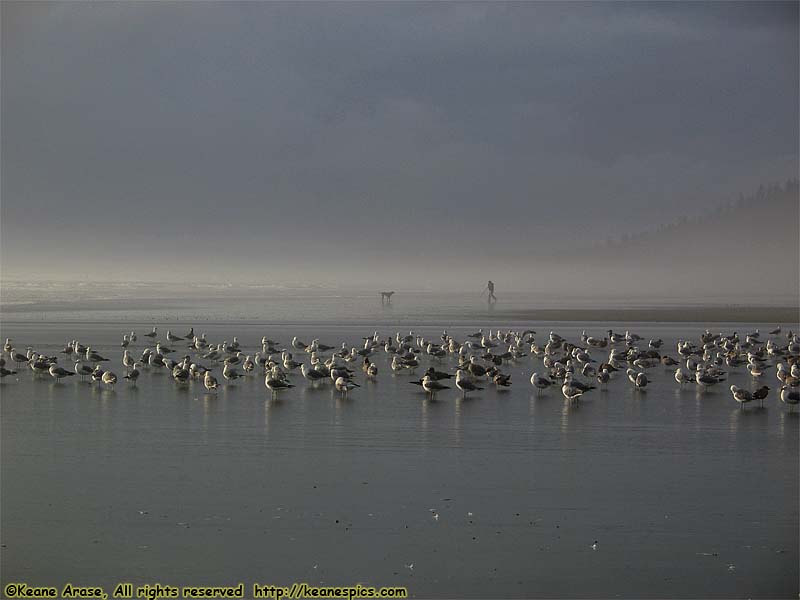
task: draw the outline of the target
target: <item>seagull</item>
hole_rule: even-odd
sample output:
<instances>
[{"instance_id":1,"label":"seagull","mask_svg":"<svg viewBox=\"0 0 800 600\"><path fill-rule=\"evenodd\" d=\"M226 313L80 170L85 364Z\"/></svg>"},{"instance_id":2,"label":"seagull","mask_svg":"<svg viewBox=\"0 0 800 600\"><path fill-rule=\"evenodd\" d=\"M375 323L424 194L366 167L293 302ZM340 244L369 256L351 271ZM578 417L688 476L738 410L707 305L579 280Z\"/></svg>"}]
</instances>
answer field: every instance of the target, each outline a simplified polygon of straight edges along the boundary
<instances>
[{"instance_id":1,"label":"seagull","mask_svg":"<svg viewBox=\"0 0 800 600\"><path fill-rule=\"evenodd\" d=\"M92 370L91 377L93 382L101 382L104 374L104 371L99 364Z\"/></svg>"},{"instance_id":2,"label":"seagull","mask_svg":"<svg viewBox=\"0 0 800 600\"><path fill-rule=\"evenodd\" d=\"M204 387L209 391L216 391L218 387L218 383L216 378L212 375L210 371L206 371L203 379Z\"/></svg>"},{"instance_id":3,"label":"seagull","mask_svg":"<svg viewBox=\"0 0 800 600\"><path fill-rule=\"evenodd\" d=\"M109 386L114 386L117 382L117 375L110 371L105 371L102 376L102 382Z\"/></svg>"},{"instance_id":4,"label":"seagull","mask_svg":"<svg viewBox=\"0 0 800 600\"><path fill-rule=\"evenodd\" d=\"M587 343L592 346L600 348L606 348L609 343L609 339L605 337L600 339L594 338L590 335L587 340Z\"/></svg>"},{"instance_id":5,"label":"seagull","mask_svg":"<svg viewBox=\"0 0 800 600\"><path fill-rule=\"evenodd\" d=\"M301 365L301 373L308 381L315 382L325 379L327 376L323 373L314 368L311 368L305 363Z\"/></svg>"},{"instance_id":6,"label":"seagull","mask_svg":"<svg viewBox=\"0 0 800 600\"><path fill-rule=\"evenodd\" d=\"M584 392L595 389L595 386L586 384L574 378L573 372L567 372L565 375L565 379L564 383L576 388Z\"/></svg>"},{"instance_id":7,"label":"seagull","mask_svg":"<svg viewBox=\"0 0 800 600\"><path fill-rule=\"evenodd\" d=\"M333 383L340 377L342 377L349 380L352 376L352 372L345 367L331 365L329 372L330 378Z\"/></svg>"},{"instance_id":8,"label":"seagull","mask_svg":"<svg viewBox=\"0 0 800 600\"><path fill-rule=\"evenodd\" d=\"M157 328L154 326L151 332L144 334L143 333L144 337L147 337L152 339L156 337L157 337Z\"/></svg>"},{"instance_id":9,"label":"seagull","mask_svg":"<svg viewBox=\"0 0 800 600\"><path fill-rule=\"evenodd\" d=\"M597 372L593 364L589 363L582 363L581 372L582 375L590 378L595 376ZM596 361L591 361L594 362Z\"/></svg>"},{"instance_id":10,"label":"seagull","mask_svg":"<svg viewBox=\"0 0 800 600\"><path fill-rule=\"evenodd\" d=\"M537 393L541 393L542 390L545 390L549 387L555 383L548 378L540 376L538 373L533 373L530 379L532 385L537 389Z\"/></svg>"},{"instance_id":11,"label":"seagull","mask_svg":"<svg viewBox=\"0 0 800 600\"><path fill-rule=\"evenodd\" d=\"M127 369L133 368L136 361L133 358L130 354L129 350L126 349L123 354L122 362L123 366Z\"/></svg>"},{"instance_id":12,"label":"seagull","mask_svg":"<svg viewBox=\"0 0 800 600\"><path fill-rule=\"evenodd\" d=\"M237 372L233 366L229 364L225 364L223 371L223 376L226 380L231 381L235 380L239 378L243 377L243 375Z\"/></svg>"},{"instance_id":13,"label":"seagull","mask_svg":"<svg viewBox=\"0 0 800 600\"><path fill-rule=\"evenodd\" d=\"M674 376L675 380L679 383L681 388L683 387L683 384L688 383L694 382L694 380L684 372L680 367L676 369Z\"/></svg>"},{"instance_id":14,"label":"seagull","mask_svg":"<svg viewBox=\"0 0 800 600\"><path fill-rule=\"evenodd\" d=\"M486 338L484 335L481 339L481 346L484 348L492 348L497 346L497 344L493 342Z\"/></svg>"},{"instance_id":15,"label":"seagull","mask_svg":"<svg viewBox=\"0 0 800 600\"><path fill-rule=\"evenodd\" d=\"M607 330L608 338L612 344L617 344L625 341L625 335L615 333L611 330Z\"/></svg>"},{"instance_id":16,"label":"seagull","mask_svg":"<svg viewBox=\"0 0 800 600\"><path fill-rule=\"evenodd\" d=\"M283 365L286 370L289 371L293 370L301 366L302 364L292 359L292 355L290 353L286 353L283 361Z\"/></svg>"},{"instance_id":17,"label":"seagull","mask_svg":"<svg viewBox=\"0 0 800 600\"><path fill-rule=\"evenodd\" d=\"M16 363L18 367L23 363L28 362L29 358L25 355L17 352L12 348L9 352L12 361Z\"/></svg>"},{"instance_id":18,"label":"seagull","mask_svg":"<svg viewBox=\"0 0 800 600\"><path fill-rule=\"evenodd\" d=\"M0 379L6 377L6 376L11 375L17 374L17 371L5 369L4 367L0 366Z\"/></svg>"},{"instance_id":19,"label":"seagull","mask_svg":"<svg viewBox=\"0 0 800 600\"><path fill-rule=\"evenodd\" d=\"M493 380L496 386L505 387L511 387L511 374L506 375L499 372L494 375Z\"/></svg>"},{"instance_id":20,"label":"seagull","mask_svg":"<svg viewBox=\"0 0 800 600\"><path fill-rule=\"evenodd\" d=\"M695 379L696 383L701 386L702 390L704 391L708 388L714 386L722 380L708 374L701 370L698 370L696 374Z\"/></svg>"},{"instance_id":21,"label":"seagull","mask_svg":"<svg viewBox=\"0 0 800 600\"><path fill-rule=\"evenodd\" d=\"M477 363L475 357L472 357L466 367L470 374L475 377L482 377L486 375L486 368L481 365Z\"/></svg>"},{"instance_id":22,"label":"seagull","mask_svg":"<svg viewBox=\"0 0 800 600\"><path fill-rule=\"evenodd\" d=\"M175 335L171 333L171 332L168 328L167 334L166 336L168 341L173 342L180 341L184 339L184 338Z\"/></svg>"},{"instance_id":23,"label":"seagull","mask_svg":"<svg viewBox=\"0 0 800 600\"><path fill-rule=\"evenodd\" d=\"M206 373L211 370L201 364L195 363L190 363L189 369L191 376L196 379L203 379Z\"/></svg>"},{"instance_id":24,"label":"seagull","mask_svg":"<svg viewBox=\"0 0 800 600\"><path fill-rule=\"evenodd\" d=\"M604 368L597 375L597 380L601 385L605 386L608 382L610 380L610 376L608 370Z\"/></svg>"},{"instance_id":25,"label":"seagull","mask_svg":"<svg viewBox=\"0 0 800 600\"><path fill-rule=\"evenodd\" d=\"M178 365L173 368L172 373L173 379L178 383L188 383L191 376L191 374L188 368L184 368L183 363Z\"/></svg>"},{"instance_id":26,"label":"seagull","mask_svg":"<svg viewBox=\"0 0 800 600\"><path fill-rule=\"evenodd\" d=\"M442 358L446 356L446 351L439 347L435 347L430 342L427 346L426 353L437 358Z\"/></svg>"},{"instance_id":27,"label":"seagull","mask_svg":"<svg viewBox=\"0 0 800 600\"><path fill-rule=\"evenodd\" d=\"M135 362L132 369L125 375L124 374L124 378L130 381L132 385L135 385L138 378L140 374L140 370L142 367L142 363Z\"/></svg>"},{"instance_id":28,"label":"seagull","mask_svg":"<svg viewBox=\"0 0 800 600\"><path fill-rule=\"evenodd\" d=\"M409 358L403 358L402 363L403 367L413 372L415 368L419 365L419 361L415 358L411 357Z\"/></svg>"},{"instance_id":29,"label":"seagull","mask_svg":"<svg viewBox=\"0 0 800 600\"><path fill-rule=\"evenodd\" d=\"M53 363L49 368L49 372L51 376L55 378L56 382L63 378L68 377L74 376L76 373L68 371L61 367Z\"/></svg>"},{"instance_id":30,"label":"seagull","mask_svg":"<svg viewBox=\"0 0 800 600\"><path fill-rule=\"evenodd\" d=\"M227 365L236 365L242 360L241 357L241 353L237 351L233 356L228 356L230 357L225 358L223 362Z\"/></svg>"},{"instance_id":31,"label":"seagull","mask_svg":"<svg viewBox=\"0 0 800 600\"><path fill-rule=\"evenodd\" d=\"M626 372L628 378L630 382L634 385L637 390L641 390L647 386L648 382L646 375L643 373L638 373L633 369L628 368Z\"/></svg>"},{"instance_id":32,"label":"seagull","mask_svg":"<svg viewBox=\"0 0 800 600\"><path fill-rule=\"evenodd\" d=\"M426 374L422 379L420 383L423 389L429 394L430 394L431 400L435 400L435 394L439 391L445 389L451 389L450 386L443 385L437 380L433 379L430 375Z\"/></svg>"},{"instance_id":33,"label":"seagull","mask_svg":"<svg viewBox=\"0 0 800 600\"><path fill-rule=\"evenodd\" d=\"M81 378L81 381L84 381L84 378L92 374L94 370L91 366L85 365L80 361L76 361L74 368L75 373Z\"/></svg>"},{"instance_id":34,"label":"seagull","mask_svg":"<svg viewBox=\"0 0 800 600\"><path fill-rule=\"evenodd\" d=\"M785 385L780 388L781 392L780 397L781 401L790 406L790 413L794 405L800 403L800 390L796 387L792 387Z\"/></svg>"},{"instance_id":35,"label":"seagull","mask_svg":"<svg viewBox=\"0 0 800 600\"><path fill-rule=\"evenodd\" d=\"M747 364L747 369L750 373L753 378L756 379L761 377L766 373L766 367L753 362ZM780 369L778 373L780 379Z\"/></svg>"},{"instance_id":36,"label":"seagull","mask_svg":"<svg viewBox=\"0 0 800 600\"><path fill-rule=\"evenodd\" d=\"M634 360L632 364L636 367L643 370L654 367L659 362L652 359L644 358L639 358Z\"/></svg>"},{"instance_id":37,"label":"seagull","mask_svg":"<svg viewBox=\"0 0 800 600\"><path fill-rule=\"evenodd\" d=\"M462 397L466 399L466 393L470 391L483 390L483 388L475 385L469 378L466 372L462 369L458 369L456 375L456 379L455 383L457 388L462 391Z\"/></svg>"},{"instance_id":38,"label":"seagull","mask_svg":"<svg viewBox=\"0 0 800 600\"><path fill-rule=\"evenodd\" d=\"M335 386L336 390L340 392L343 397L347 397L349 391L357 387L361 386L343 377L338 377L335 382Z\"/></svg>"},{"instance_id":39,"label":"seagull","mask_svg":"<svg viewBox=\"0 0 800 600\"><path fill-rule=\"evenodd\" d=\"M770 388L767 386L762 386L756 390L752 393L754 399L759 400L761 408L763 406L763 401L768 395Z\"/></svg>"},{"instance_id":40,"label":"seagull","mask_svg":"<svg viewBox=\"0 0 800 600\"><path fill-rule=\"evenodd\" d=\"M731 385L730 387L733 397L740 405L743 409L745 404L753 400L753 394L748 391L738 387L735 385Z\"/></svg>"},{"instance_id":41,"label":"seagull","mask_svg":"<svg viewBox=\"0 0 800 600\"><path fill-rule=\"evenodd\" d=\"M32 370L37 374L44 374L48 373L51 363L43 357L39 355L34 354L31 358L29 365Z\"/></svg>"},{"instance_id":42,"label":"seagull","mask_svg":"<svg viewBox=\"0 0 800 600\"><path fill-rule=\"evenodd\" d=\"M640 341L642 338L637 334L633 334L626 330L625 335L625 340L629 342L633 342Z\"/></svg>"},{"instance_id":43,"label":"seagull","mask_svg":"<svg viewBox=\"0 0 800 600\"><path fill-rule=\"evenodd\" d=\"M402 360L396 355L392 356L391 368L393 372L399 372L406 368Z\"/></svg>"},{"instance_id":44,"label":"seagull","mask_svg":"<svg viewBox=\"0 0 800 600\"><path fill-rule=\"evenodd\" d=\"M278 392L284 390L295 387L295 386L285 381L280 379L274 378L271 372L265 377L265 384L267 388L271 390L273 398L276 398Z\"/></svg>"},{"instance_id":45,"label":"seagull","mask_svg":"<svg viewBox=\"0 0 800 600\"><path fill-rule=\"evenodd\" d=\"M562 386L562 393L568 401L579 400L580 396L586 391L579 387L575 386L571 380L567 379ZM589 389L593 389L595 386L589 386Z\"/></svg>"},{"instance_id":46,"label":"seagull","mask_svg":"<svg viewBox=\"0 0 800 600\"><path fill-rule=\"evenodd\" d=\"M100 355L92 350L91 347L87 347L85 357L87 361L96 362L107 362L110 360L107 358L105 358Z\"/></svg>"},{"instance_id":47,"label":"seagull","mask_svg":"<svg viewBox=\"0 0 800 600\"><path fill-rule=\"evenodd\" d=\"M424 374L429 376L434 380L450 379L454 376L449 373L435 370L434 367L429 367Z\"/></svg>"}]
</instances>

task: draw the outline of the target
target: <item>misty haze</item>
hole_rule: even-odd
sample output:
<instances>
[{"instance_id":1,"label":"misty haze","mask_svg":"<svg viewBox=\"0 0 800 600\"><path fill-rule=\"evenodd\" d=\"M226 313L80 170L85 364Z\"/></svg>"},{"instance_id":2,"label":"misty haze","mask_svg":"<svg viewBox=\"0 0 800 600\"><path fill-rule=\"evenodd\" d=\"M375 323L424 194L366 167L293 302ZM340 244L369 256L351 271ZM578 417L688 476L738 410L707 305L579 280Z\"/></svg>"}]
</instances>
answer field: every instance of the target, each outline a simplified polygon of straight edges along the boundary
<instances>
[{"instance_id":1,"label":"misty haze","mask_svg":"<svg viewBox=\"0 0 800 600\"><path fill-rule=\"evenodd\" d=\"M703 5L681 4L305 4L113 3L3 3L2 104L2 275L5 280L151 281L273 283L470 291L491 277L504 289L576 294L587 276L594 292L659 296L671 278L692 298L745 291L750 301L767 302L772 294L796 294L798 287L797 188L742 207L736 214L714 219L716 209L797 176L798 75L796 3ZM600 267L588 260L598 243L657 230L681 217L709 217L707 226L645 240L636 251L638 271L610 256Z\"/></svg>"},{"instance_id":2,"label":"misty haze","mask_svg":"<svg viewBox=\"0 0 800 600\"><path fill-rule=\"evenodd\" d=\"M168 597L157 585L174 586L176 597L251 597L282 586L283 597L314 597L330 586L343 597L500 598L796 598L800 592L800 1L385 2L4 1L0 3L0 575L3 597L72 596L74 583L84 596Z\"/></svg>"}]
</instances>

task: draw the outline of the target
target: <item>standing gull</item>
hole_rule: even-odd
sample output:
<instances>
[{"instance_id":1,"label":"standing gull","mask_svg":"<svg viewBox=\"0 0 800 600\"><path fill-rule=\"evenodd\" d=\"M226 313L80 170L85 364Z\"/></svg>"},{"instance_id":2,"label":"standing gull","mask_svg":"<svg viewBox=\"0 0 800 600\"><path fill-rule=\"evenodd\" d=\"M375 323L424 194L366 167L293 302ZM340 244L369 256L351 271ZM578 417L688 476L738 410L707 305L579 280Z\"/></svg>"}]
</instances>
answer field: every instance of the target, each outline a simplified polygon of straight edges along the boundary
<instances>
[{"instance_id":1,"label":"standing gull","mask_svg":"<svg viewBox=\"0 0 800 600\"><path fill-rule=\"evenodd\" d=\"M739 403L742 409L746 403L750 402L754 399L752 393L748 391L738 387L735 385L731 385L730 389L734 399Z\"/></svg>"},{"instance_id":2,"label":"standing gull","mask_svg":"<svg viewBox=\"0 0 800 600\"><path fill-rule=\"evenodd\" d=\"M91 376L94 370L91 366L86 365L79 361L75 361L74 370L77 375L80 376L82 382L86 376Z\"/></svg>"},{"instance_id":3,"label":"standing gull","mask_svg":"<svg viewBox=\"0 0 800 600\"><path fill-rule=\"evenodd\" d=\"M338 377L335 382L335 386L336 390L340 392L343 397L347 397L350 390L354 389L356 387L360 387L360 385L354 382L343 377Z\"/></svg>"},{"instance_id":4,"label":"standing gull","mask_svg":"<svg viewBox=\"0 0 800 600\"><path fill-rule=\"evenodd\" d=\"M295 386L281 379L275 378L271 372L265 377L265 384L267 388L271 390L273 399L277 398L278 392L295 387Z\"/></svg>"},{"instance_id":5,"label":"standing gull","mask_svg":"<svg viewBox=\"0 0 800 600\"><path fill-rule=\"evenodd\" d=\"M627 376L629 380L634 385L635 389L641 391L647 386L648 382L647 376L642 372L637 373L634 369L629 368L626 372Z\"/></svg>"},{"instance_id":6,"label":"standing gull","mask_svg":"<svg viewBox=\"0 0 800 600\"><path fill-rule=\"evenodd\" d=\"M531 383L537 390L537 394L553 385L554 382L546 377L541 376L537 373L533 373L530 379Z\"/></svg>"},{"instance_id":7,"label":"standing gull","mask_svg":"<svg viewBox=\"0 0 800 600\"><path fill-rule=\"evenodd\" d=\"M206 371L204 377L204 384L205 388L209 391L216 391L218 387L218 383L215 377L211 373L210 371Z\"/></svg>"},{"instance_id":8,"label":"standing gull","mask_svg":"<svg viewBox=\"0 0 800 600\"><path fill-rule=\"evenodd\" d=\"M142 368L142 364L137 361L126 375L124 375L124 379L130 380L131 384L135 386L137 380L140 374L140 369Z\"/></svg>"},{"instance_id":9,"label":"standing gull","mask_svg":"<svg viewBox=\"0 0 800 600\"><path fill-rule=\"evenodd\" d=\"M61 367L53 363L49 368L49 372L52 377L58 382L63 378L72 376L76 373L68 371Z\"/></svg>"},{"instance_id":10,"label":"standing gull","mask_svg":"<svg viewBox=\"0 0 800 600\"><path fill-rule=\"evenodd\" d=\"M466 398L467 392L471 391L482 390L483 388L475 385L469 378L468 374L463 369L459 369L456 374L456 379L455 383L457 388L462 391L462 398Z\"/></svg>"},{"instance_id":11,"label":"standing gull","mask_svg":"<svg viewBox=\"0 0 800 600\"><path fill-rule=\"evenodd\" d=\"M435 395L438 391L446 389L451 389L450 387L442 384L438 381L434 379L429 375L426 374L421 381L421 385L426 392L430 395L430 399L433 400L435 399Z\"/></svg>"},{"instance_id":12,"label":"standing gull","mask_svg":"<svg viewBox=\"0 0 800 600\"><path fill-rule=\"evenodd\" d=\"M800 388L784 385L780 387L781 392L780 397L781 401L790 406L790 413L792 410L794 405L800 404Z\"/></svg>"}]
</instances>

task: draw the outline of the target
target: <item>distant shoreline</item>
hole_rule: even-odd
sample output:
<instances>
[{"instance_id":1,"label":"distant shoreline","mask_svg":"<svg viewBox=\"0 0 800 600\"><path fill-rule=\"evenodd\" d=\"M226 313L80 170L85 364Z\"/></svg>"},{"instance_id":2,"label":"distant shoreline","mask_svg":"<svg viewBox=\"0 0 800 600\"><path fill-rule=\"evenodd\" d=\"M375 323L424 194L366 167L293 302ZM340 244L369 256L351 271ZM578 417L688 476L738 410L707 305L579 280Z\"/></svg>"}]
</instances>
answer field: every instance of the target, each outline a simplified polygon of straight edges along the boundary
<instances>
[{"instance_id":1,"label":"distant shoreline","mask_svg":"<svg viewBox=\"0 0 800 600\"><path fill-rule=\"evenodd\" d=\"M637 322L693 322L702 323L725 322L792 324L800 323L800 307L744 306L689 306L685 307L611 308L586 309L582 308L511 310L505 311L498 309L482 313L476 313L475 317L488 318L494 320L517 321L561 321L578 322L582 321Z\"/></svg>"},{"instance_id":2,"label":"distant shoreline","mask_svg":"<svg viewBox=\"0 0 800 600\"><path fill-rule=\"evenodd\" d=\"M800 307L784 306L751 306L717 305L583 308L579 307L559 308L515 308L503 309L502 305L491 310L469 307L429 307L418 314L374 315L354 319L349 315L338 321L368 323L398 320L406 323L418 318L421 325L430 321L470 324L485 322L521 323L525 322L616 323L636 322L649 323L757 323L773 327L779 325L790 327L800 325ZM186 321L251 322L273 321L256 315L251 318L242 318L242 310L226 315L224 310L216 309L216 315L200 315L204 308L202 304L191 305L182 299L153 299L148 301L124 299L112 300L89 301L76 311L77 302L43 302L32 304L0 304L0 324L16 322L83 321L86 311L109 314L116 311L145 310L152 315L139 315L131 321L152 322ZM154 313L175 308L188 309L195 312L194 316L178 317ZM53 319L53 312L68 313ZM125 323L132 319L123 319Z\"/></svg>"}]
</instances>

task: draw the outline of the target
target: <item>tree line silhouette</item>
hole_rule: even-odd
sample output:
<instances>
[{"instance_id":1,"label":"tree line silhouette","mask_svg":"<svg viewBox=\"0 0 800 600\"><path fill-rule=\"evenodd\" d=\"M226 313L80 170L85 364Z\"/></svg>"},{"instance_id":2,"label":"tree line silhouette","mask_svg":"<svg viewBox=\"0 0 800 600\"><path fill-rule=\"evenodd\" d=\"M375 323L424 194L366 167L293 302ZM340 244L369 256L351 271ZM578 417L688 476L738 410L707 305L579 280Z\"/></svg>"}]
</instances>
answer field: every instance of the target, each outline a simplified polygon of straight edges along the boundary
<instances>
[{"instance_id":1,"label":"tree line silhouette","mask_svg":"<svg viewBox=\"0 0 800 600\"><path fill-rule=\"evenodd\" d=\"M790 178L784 184L774 183L766 185L761 184L756 191L748 195L740 194L737 199L733 199L716 207L713 211L704 214L693 216L683 215L671 222L661 224L653 229L644 230L634 233L626 233L616 237L608 237L603 245L607 247L615 247L641 241L655 234L667 233L691 225L703 225L717 220L729 213L742 209L756 208L764 204L794 200L798 201L800 197L800 180L796 178Z\"/></svg>"}]
</instances>

